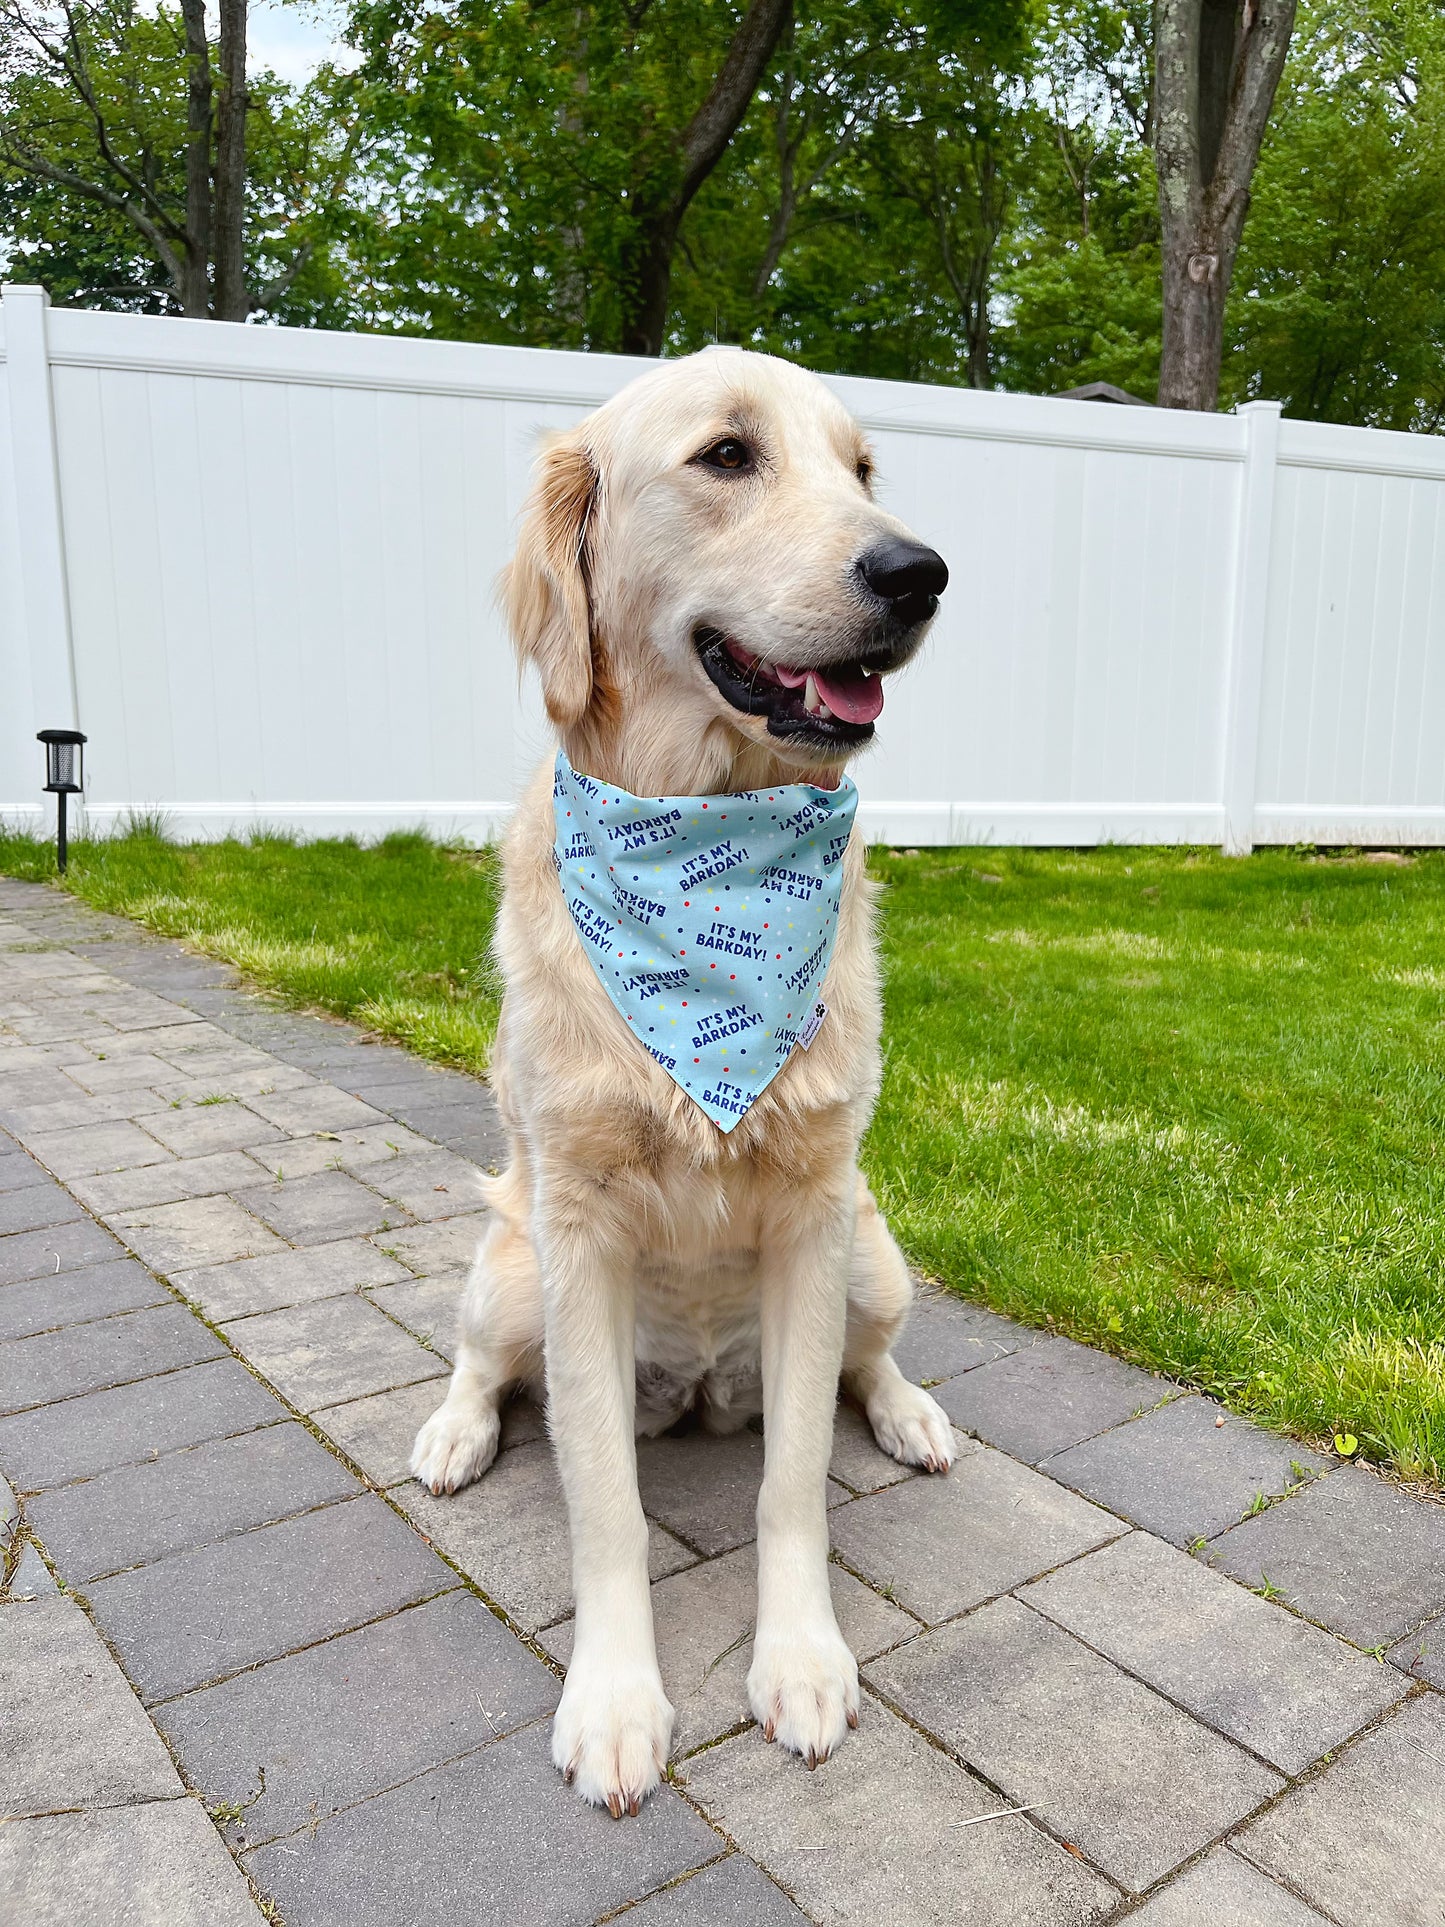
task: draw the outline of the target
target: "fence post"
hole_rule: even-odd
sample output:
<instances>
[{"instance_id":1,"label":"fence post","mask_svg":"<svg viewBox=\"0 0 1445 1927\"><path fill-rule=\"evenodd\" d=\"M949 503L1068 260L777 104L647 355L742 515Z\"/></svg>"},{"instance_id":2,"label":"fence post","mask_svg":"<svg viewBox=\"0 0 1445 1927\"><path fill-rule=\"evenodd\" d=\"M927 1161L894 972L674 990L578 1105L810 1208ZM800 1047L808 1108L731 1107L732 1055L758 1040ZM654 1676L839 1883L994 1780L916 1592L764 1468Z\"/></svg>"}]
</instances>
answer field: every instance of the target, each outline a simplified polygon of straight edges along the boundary
<instances>
[{"instance_id":1,"label":"fence post","mask_svg":"<svg viewBox=\"0 0 1445 1927\"><path fill-rule=\"evenodd\" d=\"M1224 853L1243 856L1252 850L1269 577L1281 402L1261 400L1243 404L1235 411L1244 422L1245 450L1241 488L1224 716Z\"/></svg>"},{"instance_id":2,"label":"fence post","mask_svg":"<svg viewBox=\"0 0 1445 1927\"><path fill-rule=\"evenodd\" d=\"M23 616L26 629L36 727L79 727L70 625L55 425L47 339L48 294L42 287L8 284L2 289L6 373L14 470Z\"/></svg>"}]
</instances>

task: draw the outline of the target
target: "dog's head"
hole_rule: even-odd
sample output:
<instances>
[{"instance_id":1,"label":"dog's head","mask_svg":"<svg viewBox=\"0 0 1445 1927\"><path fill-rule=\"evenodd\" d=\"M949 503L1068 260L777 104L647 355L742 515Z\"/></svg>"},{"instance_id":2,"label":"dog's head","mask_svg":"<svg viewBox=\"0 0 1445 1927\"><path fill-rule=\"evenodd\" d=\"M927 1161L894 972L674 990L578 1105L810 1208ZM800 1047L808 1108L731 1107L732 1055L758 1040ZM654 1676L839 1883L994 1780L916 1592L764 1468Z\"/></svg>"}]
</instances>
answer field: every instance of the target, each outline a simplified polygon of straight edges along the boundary
<instances>
[{"instance_id":1,"label":"dog's head","mask_svg":"<svg viewBox=\"0 0 1445 1927\"><path fill-rule=\"evenodd\" d=\"M545 447L504 592L517 647L540 671L547 708L577 763L632 787L645 771L645 789L752 786L780 767L797 772L837 767L871 736L885 699L881 679L917 652L947 580L945 562L874 501L871 453L855 421L817 377L773 357L723 348L662 365L631 384L575 429L553 437Z\"/></svg>"}]
</instances>

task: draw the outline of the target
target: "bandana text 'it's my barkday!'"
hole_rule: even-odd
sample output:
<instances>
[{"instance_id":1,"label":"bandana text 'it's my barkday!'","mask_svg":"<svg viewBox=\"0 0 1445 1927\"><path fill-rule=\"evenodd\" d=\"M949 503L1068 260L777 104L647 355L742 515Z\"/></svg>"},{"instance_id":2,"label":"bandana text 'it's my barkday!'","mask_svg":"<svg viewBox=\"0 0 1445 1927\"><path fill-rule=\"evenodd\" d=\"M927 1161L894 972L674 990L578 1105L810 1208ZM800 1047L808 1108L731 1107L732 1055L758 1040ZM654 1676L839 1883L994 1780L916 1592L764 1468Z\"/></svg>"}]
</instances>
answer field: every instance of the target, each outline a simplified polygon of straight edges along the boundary
<instances>
[{"instance_id":1,"label":"bandana text 'it's my barkday!'","mask_svg":"<svg viewBox=\"0 0 1445 1927\"><path fill-rule=\"evenodd\" d=\"M722 1130L731 1130L781 1069L795 1045L809 1045L824 1014L816 993L826 971L837 931L844 851L854 822L858 792L848 777L832 792L807 783L706 797L640 798L575 771L559 751L554 785L555 861L570 914L603 987L640 1042Z\"/></svg>"}]
</instances>

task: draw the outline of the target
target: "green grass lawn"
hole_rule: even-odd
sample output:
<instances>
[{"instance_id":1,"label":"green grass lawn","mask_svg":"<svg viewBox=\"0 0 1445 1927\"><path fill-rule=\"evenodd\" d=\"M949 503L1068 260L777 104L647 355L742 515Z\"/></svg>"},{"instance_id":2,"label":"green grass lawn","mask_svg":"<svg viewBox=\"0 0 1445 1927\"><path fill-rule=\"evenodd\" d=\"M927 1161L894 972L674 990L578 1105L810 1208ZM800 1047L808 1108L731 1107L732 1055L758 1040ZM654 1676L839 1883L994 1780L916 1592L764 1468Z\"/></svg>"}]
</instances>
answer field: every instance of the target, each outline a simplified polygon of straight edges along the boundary
<instances>
[{"instance_id":1,"label":"green grass lawn","mask_svg":"<svg viewBox=\"0 0 1445 1927\"><path fill-rule=\"evenodd\" d=\"M1411 1478L1445 1479L1445 854L1398 864L1281 853L1230 861L1212 853L1113 850L1089 853L990 850L875 854L886 885L887 1073L864 1162L910 1259L967 1295L1200 1386L1266 1422L1313 1441L1351 1431L1366 1455ZM78 895L235 962L282 996L346 1014L429 1055L484 1069L498 992L482 958L497 886L491 857L398 836L372 848L269 840L182 848L140 835L73 847L68 885ZM53 876L50 851L26 839L0 837L0 871Z\"/></svg>"}]
</instances>

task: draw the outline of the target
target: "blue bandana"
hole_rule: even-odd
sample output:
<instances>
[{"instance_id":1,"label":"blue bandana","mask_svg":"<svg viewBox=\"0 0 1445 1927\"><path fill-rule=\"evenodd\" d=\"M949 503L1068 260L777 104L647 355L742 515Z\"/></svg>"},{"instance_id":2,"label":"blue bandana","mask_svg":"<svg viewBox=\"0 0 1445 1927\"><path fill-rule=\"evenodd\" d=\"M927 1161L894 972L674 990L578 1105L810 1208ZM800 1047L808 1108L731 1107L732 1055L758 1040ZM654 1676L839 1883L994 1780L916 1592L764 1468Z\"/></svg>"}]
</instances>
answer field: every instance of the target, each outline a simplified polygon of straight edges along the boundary
<instances>
[{"instance_id":1,"label":"blue bandana","mask_svg":"<svg viewBox=\"0 0 1445 1927\"><path fill-rule=\"evenodd\" d=\"M858 792L846 776L833 792L806 783L721 796L640 798L576 772L559 750L554 786L555 862L570 913L603 988L642 1044L721 1129L731 1131L782 1068L795 1045L809 1046L826 1010L814 997L832 954L840 905L843 853L852 829Z\"/></svg>"}]
</instances>

